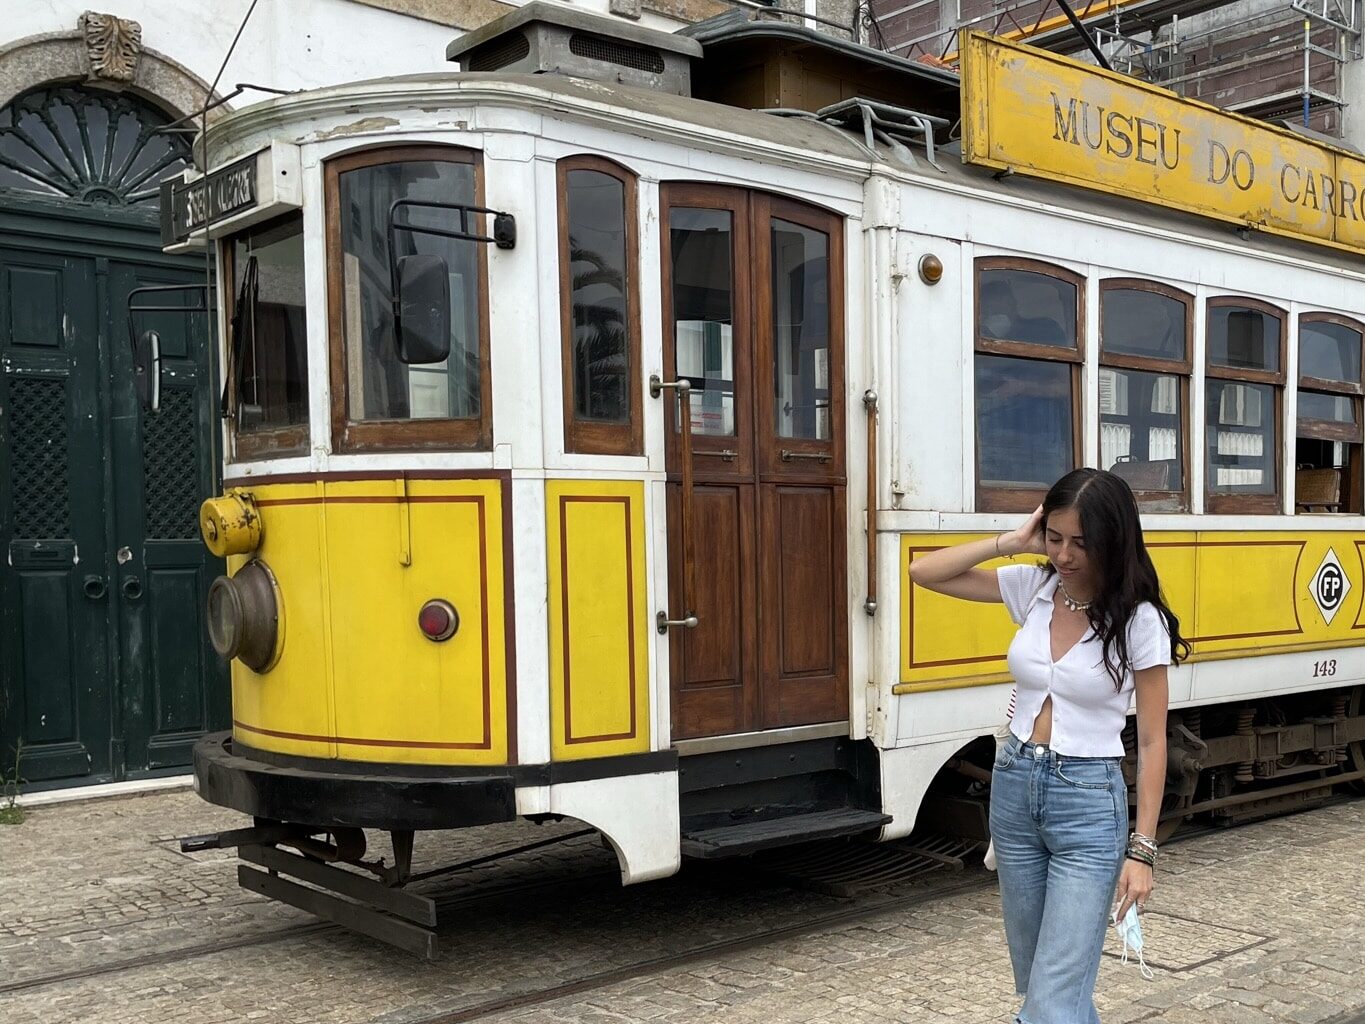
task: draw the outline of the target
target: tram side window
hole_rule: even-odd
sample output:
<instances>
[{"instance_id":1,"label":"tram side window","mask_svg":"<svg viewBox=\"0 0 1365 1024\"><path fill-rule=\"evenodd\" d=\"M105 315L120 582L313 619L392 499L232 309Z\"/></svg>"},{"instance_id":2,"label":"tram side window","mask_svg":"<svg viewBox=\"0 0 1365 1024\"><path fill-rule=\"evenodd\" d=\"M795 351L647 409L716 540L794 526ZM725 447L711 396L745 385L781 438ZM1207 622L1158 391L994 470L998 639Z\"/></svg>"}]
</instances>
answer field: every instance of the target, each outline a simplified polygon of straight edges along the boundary
<instances>
[{"instance_id":1,"label":"tram side window","mask_svg":"<svg viewBox=\"0 0 1365 1024\"><path fill-rule=\"evenodd\" d=\"M1050 265L1015 259L983 258L976 265L977 295L975 357L977 508L984 511L1032 511L1052 483L1078 464L1079 432L1078 407L1083 289L1080 277Z\"/></svg>"},{"instance_id":2,"label":"tram side window","mask_svg":"<svg viewBox=\"0 0 1365 1024\"><path fill-rule=\"evenodd\" d=\"M225 253L233 284L229 317L229 410L235 455L239 458L292 453L308 449L308 379L303 232L302 214L293 214L235 235L226 244Z\"/></svg>"},{"instance_id":3,"label":"tram side window","mask_svg":"<svg viewBox=\"0 0 1365 1024\"><path fill-rule=\"evenodd\" d=\"M1280 309L1248 299L1216 298L1209 301L1207 317L1206 444L1206 507L1209 512L1274 513L1280 511L1279 462L1279 422L1284 380L1284 318Z\"/></svg>"},{"instance_id":4,"label":"tram side window","mask_svg":"<svg viewBox=\"0 0 1365 1024\"><path fill-rule=\"evenodd\" d=\"M773 318L774 429L777 437L828 440L832 437L830 365L831 317L829 287L829 235L807 226L772 218L770 239Z\"/></svg>"},{"instance_id":5,"label":"tram side window","mask_svg":"<svg viewBox=\"0 0 1365 1024\"><path fill-rule=\"evenodd\" d=\"M1181 511L1189 509L1186 460L1186 411L1188 404L1192 324L1191 299L1187 294L1152 282L1116 279L1102 283L1099 387L1100 465L1127 480L1145 511Z\"/></svg>"},{"instance_id":6,"label":"tram side window","mask_svg":"<svg viewBox=\"0 0 1365 1024\"><path fill-rule=\"evenodd\" d=\"M560 283L562 300L566 451L599 454L636 454L642 451L642 424L638 378L639 326L637 289L636 188L634 176L610 161L588 155L562 159L558 165L560 213Z\"/></svg>"},{"instance_id":7,"label":"tram side window","mask_svg":"<svg viewBox=\"0 0 1365 1024\"><path fill-rule=\"evenodd\" d=\"M695 435L736 436L733 263L733 236L732 215L728 210L676 207L669 210L672 293L677 375L691 384L691 430Z\"/></svg>"},{"instance_id":8,"label":"tram side window","mask_svg":"<svg viewBox=\"0 0 1365 1024\"><path fill-rule=\"evenodd\" d=\"M1304 314L1299 321L1299 381L1296 441L1295 502L1296 512L1362 512L1362 350L1365 328L1357 322L1325 314Z\"/></svg>"},{"instance_id":9,"label":"tram side window","mask_svg":"<svg viewBox=\"0 0 1365 1024\"><path fill-rule=\"evenodd\" d=\"M482 246L478 243L425 232L419 229L462 230L460 211L434 206L406 205L395 208L395 202L480 205L476 154L448 147L405 147L360 153L328 163L328 181L332 214L329 220L329 251L339 253L337 263L329 268L332 305L332 345L342 345L344 376L333 382L334 394L344 395L344 408L333 408L334 441L342 448L429 445L480 448L490 443ZM401 362L394 334L390 243L394 257L429 255L443 258L448 276L450 308L450 351L440 364L411 365ZM463 230L486 234L482 216L470 214ZM390 216L399 229L390 231Z\"/></svg>"}]
</instances>

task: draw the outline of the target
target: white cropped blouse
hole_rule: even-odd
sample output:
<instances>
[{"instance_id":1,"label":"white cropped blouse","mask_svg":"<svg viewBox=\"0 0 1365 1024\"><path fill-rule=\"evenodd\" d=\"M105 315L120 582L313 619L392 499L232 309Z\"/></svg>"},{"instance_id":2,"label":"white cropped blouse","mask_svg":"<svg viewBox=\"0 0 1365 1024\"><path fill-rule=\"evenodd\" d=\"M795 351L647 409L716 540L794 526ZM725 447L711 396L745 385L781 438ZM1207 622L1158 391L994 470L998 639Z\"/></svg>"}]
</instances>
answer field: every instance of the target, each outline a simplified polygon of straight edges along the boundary
<instances>
[{"instance_id":1,"label":"white cropped blouse","mask_svg":"<svg viewBox=\"0 0 1365 1024\"><path fill-rule=\"evenodd\" d=\"M1121 734L1134 693L1134 672L1171 662L1171 646L1165 621L1156 606L1147 601L1136 608L1128 626L1128 651L1133 666L1118 691L1104 664L1102 643L1091 630L1055 663L1051 656L1050 626L1059 577L1033 564L1001 567L997 572L1000 595L1013 621L1020 626L1008 650L1008 666L1016 684L1016 704L1010 731L1024 742L1032 735L1035 720L1049 695L1053 702L1051 739L1048 746L1059 754L1080 757L1123 757Z\"/></svg>"}]
</instances>

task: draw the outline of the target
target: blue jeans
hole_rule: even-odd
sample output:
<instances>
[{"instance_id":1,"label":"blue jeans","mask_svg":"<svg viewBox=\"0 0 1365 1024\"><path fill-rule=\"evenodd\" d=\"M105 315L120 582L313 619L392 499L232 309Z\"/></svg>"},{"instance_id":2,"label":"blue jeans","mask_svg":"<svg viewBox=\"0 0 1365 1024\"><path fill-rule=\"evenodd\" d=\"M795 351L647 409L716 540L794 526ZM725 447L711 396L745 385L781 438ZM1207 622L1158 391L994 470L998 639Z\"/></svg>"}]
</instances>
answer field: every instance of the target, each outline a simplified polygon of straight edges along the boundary
<instances>
[{"instance_id":1,"label":"blue jeans","mask_svg":"<svg viewBox=\"0 0 1365 1024\"><path fill-rule=\"evenodd\" d=\"M1128 822L1127 793L1117 758L1072 758L1012 737L997 753L992 778L989 822L997 860L1005 927L1017 991L1026 998L1016 1019L1019 1024L1099 1024L1093 994L1104 937L1127 844Z\"/></svg>"}]
</instances>

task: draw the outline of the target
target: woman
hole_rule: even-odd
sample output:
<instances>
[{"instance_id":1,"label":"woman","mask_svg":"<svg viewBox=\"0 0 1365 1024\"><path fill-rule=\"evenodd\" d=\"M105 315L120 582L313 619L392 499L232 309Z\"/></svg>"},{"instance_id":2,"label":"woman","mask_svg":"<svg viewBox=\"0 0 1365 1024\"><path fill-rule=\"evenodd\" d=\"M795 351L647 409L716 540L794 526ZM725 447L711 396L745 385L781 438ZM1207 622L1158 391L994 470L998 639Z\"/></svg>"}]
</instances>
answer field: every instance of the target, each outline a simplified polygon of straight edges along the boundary
<instances>
[{"instance_id":1,"label":"woman","mask_svg":"<svg viewBox=\"0 0 1365 1024\"><path fill-rule=\"evenodd\" d=\"M1003 603L1019 629L1010 646L1007 660L1017 688L1010 738L998 752L992 776L990 823L1001 888L1004 919L1017 990L1025 999L1017 1024L1099 1024L1092 995L1116 880L1120 921L1133 904L1142 909L1152 891L1157 826L1166 775L1167 666L1190 652L1165 601L1142 538L1136 502L1128 485L1114 473L1080 468L1060 479L1024 525L1009 533L932 552L912 561L911 577L919 586L960 599ZM1127 793L1119 765L1124 752L1121 734L1135 690L1138 734L1137 828L1129 835ZM1047 565L1017 563L994 571L975 568L980 562L1024 554L1047 555Z\"/></svg>"}]
</instances>

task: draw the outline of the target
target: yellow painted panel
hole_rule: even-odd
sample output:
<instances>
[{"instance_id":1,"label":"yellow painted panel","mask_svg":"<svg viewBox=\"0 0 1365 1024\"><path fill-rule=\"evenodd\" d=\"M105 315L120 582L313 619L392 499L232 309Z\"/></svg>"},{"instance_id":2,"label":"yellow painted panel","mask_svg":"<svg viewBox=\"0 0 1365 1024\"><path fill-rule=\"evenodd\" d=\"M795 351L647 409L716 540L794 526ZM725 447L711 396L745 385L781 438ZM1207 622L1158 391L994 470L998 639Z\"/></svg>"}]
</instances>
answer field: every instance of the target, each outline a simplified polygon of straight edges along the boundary
<instances>
[{"instance_id":1,"label":"yellow painted panel","mask_svg":"<svg viewBox=\"0 0 1365 1024\"><path fill-rule=\"evenodd\" d=\"M1144 539L1157 572L1163 595L1168 605L1179 621L1181 633L1186 636L1192 635L1195 625L1197 554L1196 533L1163 532L1145 534Z\"/></svg>"},{"instance_id":2,"label":"yellow painted panel","mask_svg":"<svg viewBox=\"0 0 1365 1024\"><path fill-rule=\"evenodd\" d=\"M1295 532L1147 533L1146 539L1166 597L1198 659L1320 649L1365 642L1365 555L1365 543L1356 532ZM901 682L904 690L935 689L994 683L1008 677L1004 654L1015 629L1000 605L955 601L912 586L908 573L911 558L923 551L979 538L972 534L902 534Z\"/></svg>"},{"instance_id":3,"label":"yellow painted panel","mask_svg":"<svg viewBox=\"0 0 1365 1024\"><path fill-rule=\"evenodd\" d=\"M914 558L929 551L982 538L981 534L901 534L901 584L902 588L901 681L921 681L954 679L1006 671L1005 652L1016 628L1002 604L967 602L934 593L910 583L909 568ZM983 569L1013 564L1004 558L983 563Z\"/></svg>"},{"instance_id":4,"label":"yellow painted panel","mask_svg":"<svg viewBox=\"0 0 1365 1024\"><path fill-rule=\"evenodd\" d=\"M581 759L650 750L650 710L647 651L649 642L644 549L644 485L639 482L548 481L546 482L552 753L554 759Z\"/></svg>"},{"instance_id":5,"label":"yellow painted panel","mask_svg":"<svg viewBox=\"0 0 1365 1024\"><path fill-rule=\"evenodd\" d=\"M1201 534L1198 611L1196 625L1197 648L1201 653L1242 649L1270 651L1307 644L1322 647L1365 639L1365 628L1359 625L1365 581L1360 552L1359 532L1306 532L1300 533L1245 533L1234 536ZM1319 571L1328 561L1341 567L1319 585Z\"/></svg>"},{"instance_id":6,"label":"yellow painted panel","mask_svg":"<svg viewBox=\"0 0 1365 1024\"><path fill-rule=\"evenodd\" d=\"M1233 649L1294 639L1302 640L1294 583L1306 542L1303 536L1248 533L1232 537L1202 535L1198 553L1196 614L1191 636L1202 649Z\"/></svg>"},{"instance_id":7,"label":"yellow painted panel","mask_svg":"<svg viewBox=\"0 0 1365 1024\"><path fill-rule=\"evenodd\" d=\"M501 485L497 480L329 481L326 485L326 534L338 758L428 764L502 764L508 760L507 668ZM421 606L435 597L453 603L461 620L453 638L435 644L416 625Z\"/></svg>"},{"instance_id":8,"label":"yellow painted panel","mask_svg":"<svg viewBox=\"0 0 1365 1024\"><path fill-rule=\"evenodd\" d=\"M278 753L316 757L334 757L331 691L325 632L325 613L320 536L322 517L317 484L280 484L231 489L250 492L257 500L263 526L261 545L255 553L273 572L281 592L283 645L279 661L267 674L257 674L235 659L231 664L234 738L254 748ZM234 574L247 560L247 556L234 556L228 560L229 572Z\"/></svg>"},{"instance_id":9,"label":"yellow painted panel","mask_svg":"<svg viewBox=\"0 0 1365 1024\"><path fill-rule=\"evenodd\" d=\"M965 161L1050 179L1342 248L1365 252L1365 164L1345 151L1261 122L1177 96L1172 92L1059 55L969 31L961 36Z\"/></svg>"}]
</instances>

